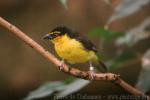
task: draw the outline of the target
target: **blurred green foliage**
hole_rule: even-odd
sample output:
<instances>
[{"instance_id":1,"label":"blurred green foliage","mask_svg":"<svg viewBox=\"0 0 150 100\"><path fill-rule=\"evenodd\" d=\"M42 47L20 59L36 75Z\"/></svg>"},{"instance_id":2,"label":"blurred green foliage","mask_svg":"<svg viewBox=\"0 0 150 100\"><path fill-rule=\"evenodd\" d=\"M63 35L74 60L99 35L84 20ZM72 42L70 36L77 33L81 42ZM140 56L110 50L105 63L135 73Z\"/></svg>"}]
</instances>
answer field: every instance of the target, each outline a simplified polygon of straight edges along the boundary
<instances>
[{"instance_id":1,"label":"blurred green foliage","mask_svg":"<svg viewBox=\"0 0 150 100\"><path fill-rule=\"evenodd\" d=\"M100 36L98 37L105 39L103 40L109 41L113 39L123 35L123 33L121 32L113 32L109 30L107 30L103 28L98 28L94 29L90 32L89 33L90 36Z\"/></svg>"},{"instance_id":2,"label":"blurred green foliage","mask_svg":"<svg viewBox=\"0 0 150 100\"><path fill-rule=\"evenodd\" d=\"M109 70L113 70L117 69L124 66L121 66L128 61L134 59L136 57L134 53L127 51L125 51L115 57L111 60L109 66Z\"/></svg>"}]
</instances>

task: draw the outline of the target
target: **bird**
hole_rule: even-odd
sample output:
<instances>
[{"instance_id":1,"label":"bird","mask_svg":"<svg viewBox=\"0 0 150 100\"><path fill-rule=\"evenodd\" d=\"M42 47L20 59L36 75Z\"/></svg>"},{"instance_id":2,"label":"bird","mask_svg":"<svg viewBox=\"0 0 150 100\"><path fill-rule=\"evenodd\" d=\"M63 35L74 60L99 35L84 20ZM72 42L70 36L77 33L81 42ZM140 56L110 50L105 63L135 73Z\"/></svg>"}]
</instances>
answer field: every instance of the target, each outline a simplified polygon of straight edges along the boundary
<instances>
[{"instance_id":1,"label":"bird","mask_svg":"<svg viewBox=\"0 0 150 100\"><path fill-rule=\"evenodd\" d=\"M95 77L94 76L93 71L94 73L94 68L93 64L95 64L99 65L106 71L107 71L107 67L100 59L98 55L98 52L95 45L86 37L78 33L78 32L71 28L66 26L57 26L50 32L45 35L44 35L43 39L44 39L48 40L54 44L54 48L59 57L62 59L59 68L61 71L63 68L63 66L65 62L66 61L71 64L85 63L89 63L89 70L91 78Z\"/></svg>"}]
</instances>

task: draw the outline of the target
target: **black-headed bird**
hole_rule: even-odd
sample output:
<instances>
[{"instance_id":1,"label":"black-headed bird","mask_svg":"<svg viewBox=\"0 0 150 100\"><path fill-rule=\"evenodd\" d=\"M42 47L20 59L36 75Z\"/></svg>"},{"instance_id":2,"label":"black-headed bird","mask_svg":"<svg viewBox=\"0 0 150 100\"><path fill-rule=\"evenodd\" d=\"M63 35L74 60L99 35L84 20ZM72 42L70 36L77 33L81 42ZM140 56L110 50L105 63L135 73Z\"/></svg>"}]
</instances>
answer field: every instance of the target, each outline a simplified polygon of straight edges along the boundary
<instances>
[{"instance_id":1,"label":"black-headed bird","mask_svg":"<svg viewBox=\"0 0 150 100\"><path fill-rule=\"evenodd\" d=\"M93 63L96 64L100 64L106 72L107 69L104 63L102 62L101 61L98 56L96 47L95 46L92 42L85 37L82 36L77 32L72 29L65 26L60 26L55 28L49 33L44 36L44 39L50 40L54 45L54 47L56 52L60 57L62 59L60 67L60 70L63 69L64 61L66 61L70 63L71 64L83 63L88 62L89 64L89 69L91 73L91 77L93 77L92 74L93 76L92 72L94 71Z\"/></svg>"}]
</instances>

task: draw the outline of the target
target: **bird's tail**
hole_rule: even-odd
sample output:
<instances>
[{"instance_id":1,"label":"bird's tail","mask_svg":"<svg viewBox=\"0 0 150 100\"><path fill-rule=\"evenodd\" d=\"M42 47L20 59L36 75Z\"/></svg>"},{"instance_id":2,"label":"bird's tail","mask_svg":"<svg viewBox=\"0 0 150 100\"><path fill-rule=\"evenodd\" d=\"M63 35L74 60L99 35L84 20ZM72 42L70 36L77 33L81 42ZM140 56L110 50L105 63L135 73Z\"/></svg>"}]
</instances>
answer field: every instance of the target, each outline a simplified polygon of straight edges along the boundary
<instances>
[{"instance_id":1,"label":"bird's tail","mask_svg":"<svg viewBox=\"0 0 150 100\"><path fill-rule=\"evenodd\" d=\"M100 66L98 69L104 68L103 69L104 72L108 72L108 69L105 63L103 63L100 59L98 62Z\"/></svg>"},{"instance_id":2,"label":"bird's tail","mask_svg":"<svg viewBox=\"0 0 150 100\"><path fill-rule=\"evenodd\" d=\"M97 54L96 54L93 60L93 62L95 62L97 70L101 71L99 72L104 72L104 73L108 72L108 68L105 63L104 63L100 60L100 56Z\"/></svg>"}]
</instances>

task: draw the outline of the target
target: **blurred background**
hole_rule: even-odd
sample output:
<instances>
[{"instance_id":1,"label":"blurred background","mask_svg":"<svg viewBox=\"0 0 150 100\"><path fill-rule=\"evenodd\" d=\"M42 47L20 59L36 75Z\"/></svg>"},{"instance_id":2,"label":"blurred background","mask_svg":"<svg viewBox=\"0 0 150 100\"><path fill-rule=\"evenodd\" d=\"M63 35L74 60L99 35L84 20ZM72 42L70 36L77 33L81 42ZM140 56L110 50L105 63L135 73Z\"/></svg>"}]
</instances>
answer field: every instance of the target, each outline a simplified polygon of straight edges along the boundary
<instances>
[{"instance_id":1,"label":"blurred background","mask_svg":"<svg viewBox=\"0 0 150 100\"><path fill-rule=\"evenodd\" d=\"M123 79L132 85L149 94L150 85L150 79L148 78L150 71L150 4L149 0L0 0L0 16L7 20L19 28L29 36L47 49L51 52L57 56L53 49L53 45L47 42L42 40L43 35L47 33L57 26L61 25L65 25L71 27L90 38L97 47L101 53L103 61L105 61L109 68L111 72L119 73ZM67 79L70 81L65 84L71 84L73 77L70 77L64 73L59 71L52 62L50 62L40 55L37 52L20 40L10 32L4 28L0 26L0 100L19 100L29 95L29 93L45 83L49 82L49 84L52 82L62 82ZM87 80L83 86L73 92L68 93L67 95L75 94L96 95L129 95L123 89L109 82L97 81L89 82ZM65 91L66 87L60 91L54 88L49 88L52 92L50 95L59 93ZM77 88L82 81L81 80L75 79L80 82L75 85L71 85L71 88ZM51 97L47 94L38 100L46 100ZM63 85L59 84L60 88Z\"/></svg>"}]
</instances>

